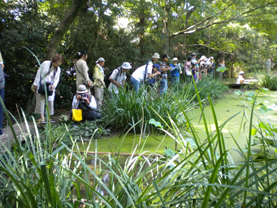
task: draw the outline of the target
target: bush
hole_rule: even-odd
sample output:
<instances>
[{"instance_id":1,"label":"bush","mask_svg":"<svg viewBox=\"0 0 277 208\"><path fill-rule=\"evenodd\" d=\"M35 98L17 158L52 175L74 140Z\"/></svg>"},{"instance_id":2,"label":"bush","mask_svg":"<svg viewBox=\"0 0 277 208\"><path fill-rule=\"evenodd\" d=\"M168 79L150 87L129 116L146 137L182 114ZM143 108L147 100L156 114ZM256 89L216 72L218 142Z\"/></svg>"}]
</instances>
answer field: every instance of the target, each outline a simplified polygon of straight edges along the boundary
<instances>
[{"instance_id":1,"label":"bush","mask_svg":"<svg viewBox=\"0 0 277 208\"><path fill-rule=\"evenodd\" d=\"M197 101L195 88L192 83L187 84L181 83L176 89L169 89L167 93L161 96L157 96L157 88L151 88L148 86L143 86L137 95L134 91L126 91L125 89L121 89L118 95L115 95L116 99L107 99L105 102L104 112L106 116L106 122L113 127L126 130L138 122L139 123L134 129L139 132L142 128L146 132L152 131L155 129L152 125L148 123L151 118L161 123L169 123L172 119L179 128L186 125L186 122L182 114L180 109L187 111L194 107L194 106ZM222 93L228 89L223 83L215 79L206 77L202 79L196 84L200 92L200 96L202 100L206 100L209 94L212 98L216 99L222 96ZM142 122L138 121L142 120Z\"/></svg>"},{"instance_id":2,"label":"bush","mask_svg":"<svg viewBox=\"0 0 277 208\"><path fill-rule=\"evenodd\" d=\"M272 90L276 91L277 89L277 76L271 75L265 75L260 81L260 85L263 87L270 89L268 90Z\"/></svg>"}]
</instances>

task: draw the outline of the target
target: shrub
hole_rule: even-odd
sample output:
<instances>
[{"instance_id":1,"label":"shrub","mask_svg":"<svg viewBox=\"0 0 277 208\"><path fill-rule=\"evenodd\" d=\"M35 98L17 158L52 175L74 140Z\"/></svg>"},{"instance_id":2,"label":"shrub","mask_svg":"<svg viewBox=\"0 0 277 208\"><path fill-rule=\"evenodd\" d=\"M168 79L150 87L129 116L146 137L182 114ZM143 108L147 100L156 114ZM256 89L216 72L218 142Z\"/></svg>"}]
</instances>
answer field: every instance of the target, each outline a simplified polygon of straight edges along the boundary
<instances>
[{"instance_id":1,"label":"shrub","mask_svg":"<svg viewBox=\"0 0 277 208\"><path fill-rule=\"evenodd\" d=\"M272 90L276 91L277 89L277 76L269 75L265 75L260 81L260 85L263 87L270 89L268 90Z\"/></svg>"},{"instance_id":2,"label":"shrub","mask_svg":"<svg viewBox=\"0 0 277 208\"><path fill-rule=\"evenodd\" d=\"M194 107L197 101L195 88L192 83L186 84L182 83L176 88L170 88L167 93L161 96L157 96L157 87L151 88L148 86L143 86L137 95L134 91L126 91L125 89L121 89L118 95L114 95L117 99L106 99L104 111L106 117L105 122L116 128L123 129L127 129L139 122L139 123L134 129L139 132L142 128L146 132L153 131L155 128L147 122L151 119L154 119L161 123L164 122L170 123L170 120L173 120L179 128L186 125L186 121L181 112L179 106L181 106L187 111ZM221 97L224 91L225 91L229 88L216 79L207 77L200 80L197 84L197 87L202 101L207 103L207 98L209 94L212 98L216 99Z\"/></svg>"}]
</instances>

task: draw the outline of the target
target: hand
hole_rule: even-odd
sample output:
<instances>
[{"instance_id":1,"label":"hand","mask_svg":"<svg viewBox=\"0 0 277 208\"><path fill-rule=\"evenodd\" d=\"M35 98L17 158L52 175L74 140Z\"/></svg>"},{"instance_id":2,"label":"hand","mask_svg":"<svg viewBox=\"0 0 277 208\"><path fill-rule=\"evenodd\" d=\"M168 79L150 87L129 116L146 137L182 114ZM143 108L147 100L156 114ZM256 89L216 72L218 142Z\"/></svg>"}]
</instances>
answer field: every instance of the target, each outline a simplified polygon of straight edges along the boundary
<instances>
[{"instance_id":1,"label":"hand","mask_svg":"<svg viewBox=\"0 0 277 208\"><path fill-rule=\"evenodd\" d=\"M117 82L115 83L118 88L122 85L119 84L119 82Z\"/></svg>"},{"instance_id":2,"label":"hand","mask_svg":"<svg viewBox=\"0 0 277 208\"><path fill-rule=\"evenodd\" d=\"M52 92L54 89L54 85L50 85L51 89Z\"/></svg>"},{"instance_id":3,"label":"hand","mask_svg":"<svg viewBox=\"0 0 277 208\"><path fill-rule=\"evenodd\" d=\"M2 68L3 71L4 69L4 64L1 64Z\"/></svg>"},{"instance_id":4,"label":"hand","mask_svg":"<svg viewBox=\"0 0 277 208\"><path fill-rule=\"evenodd\" d=\"M39 86L33 85L33 89L36 91L38 87Z\"/></svg>"},{"instance_id":5,"label":"hand","mask_svg":"<svg viewBox=\"0 0 277 208\"><path fill-rule=\"evenodd\" d=\"M81 95L77 95L76 98L78 100L82 99L81 98Z\"/></svg>"},{"instance_id":6,"label":"hand","mask_svg":"<svg viewBox=\"0 0 277 208\"><path fill-rule=\"evenodd\" d=\"M162 74L160 73L162 72L158 71L154 74L156 74L156 76Z\"/></svg>"},{"instance_id":7,"label":"hand","mask_svg":"<svg viewBox=\"0 0 277 208\"><path fill-rule=\"evenodd\" d=\"M90 104L89 99L86 97L84 97L83 100L88 104Z\"/></svg>"},{"instance_id":8,"label":"hand","mask_svg":"<svg viewBox=\"0 0 277 208\"><path fill-rule=\"evenodd\" d=\"M92 87L92 83L89 79L87 82L88 82L88 86L91 87Z\"/></svg>"}]
</instances>

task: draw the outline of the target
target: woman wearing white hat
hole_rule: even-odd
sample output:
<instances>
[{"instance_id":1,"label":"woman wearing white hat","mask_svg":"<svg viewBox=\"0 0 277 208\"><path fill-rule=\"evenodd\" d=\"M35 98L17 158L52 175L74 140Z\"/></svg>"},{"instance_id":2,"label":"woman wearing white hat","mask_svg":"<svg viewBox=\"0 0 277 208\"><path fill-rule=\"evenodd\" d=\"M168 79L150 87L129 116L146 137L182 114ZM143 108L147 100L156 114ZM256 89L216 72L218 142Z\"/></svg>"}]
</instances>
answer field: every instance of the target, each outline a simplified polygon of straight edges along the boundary
<instances>
[{"instance_id":1,"label":"woman wearing white hat","mask_svg":"<svg viewBox=\"0 0 277 208\"><path fill-rule=\"evenodd\" d=\"M108 88L108 91L112 93L118 94L118 88L123 87L124 87L125 82L127 77L126 76L126 72L127 72L132 68L129 62L124 62L121 66L113 70L112 74L110 75L109 80L111 81Z\"/></svg>"},{"instance_id":2,"label":"woman wearing white hat","mask_svg":"<svg viewBox=\"0 0 277 208\"><path fill-rule=\"evenodd\" d=\"M98 108L101 111L103 99L104 89L105 85L104 78L104 71L103 67L105 63L105 59L101 57L96 61L96 64L93 71L94 83L94 88L93 86L94 94L97 104Z\"/></svg>"},{"instance_id":3,"label":"woman wearing white hat","mask_svg":"<svg viewBox=\"0 0 277 208\"><path fill-rule=\"evenodd\" d=\"M101 114L97 111L97 104L93 95L89 94L88 95L88 90L87 90L85 85L79 85L77 89L77 93L73 98L72 105L72 109L81 109L82 111L82 115L83 121L88 120L92 120L99 119L101 118ZM70 118L72 118L72 113L71 111Z\"/></svg>"}]
</instances>

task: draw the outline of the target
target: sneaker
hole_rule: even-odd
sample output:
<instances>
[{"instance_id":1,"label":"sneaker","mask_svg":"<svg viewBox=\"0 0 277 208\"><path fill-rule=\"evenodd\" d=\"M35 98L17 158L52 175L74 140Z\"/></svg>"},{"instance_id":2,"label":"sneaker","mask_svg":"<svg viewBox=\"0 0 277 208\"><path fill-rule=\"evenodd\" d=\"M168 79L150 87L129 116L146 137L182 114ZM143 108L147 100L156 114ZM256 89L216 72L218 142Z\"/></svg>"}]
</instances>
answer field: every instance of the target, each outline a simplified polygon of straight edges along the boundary
<instances>
[{"instance_id":1,"label":"sneaker","mask_svg":"<svg viewBox=\"0 0 277 208\"><path fill-rule=\"evenodd\" d=\"M40 121L40 124L46 124L46 121L45 120L43 121L44 120Z\"/></svg>"},{"instance_id":2,"label":"sneaker","mask_svg":"<svg viewBox=\"0 0 277 208\"><path fill-rule=\"evenodd\" d=\"M53 120L51 120L51 123L55 123L55 121Z\"/></svg>"}]
</instances>

